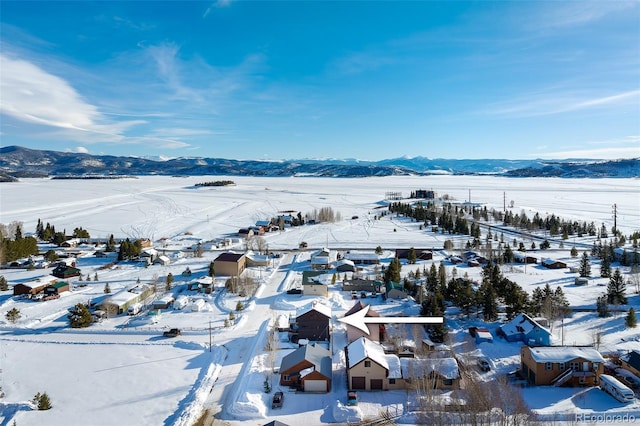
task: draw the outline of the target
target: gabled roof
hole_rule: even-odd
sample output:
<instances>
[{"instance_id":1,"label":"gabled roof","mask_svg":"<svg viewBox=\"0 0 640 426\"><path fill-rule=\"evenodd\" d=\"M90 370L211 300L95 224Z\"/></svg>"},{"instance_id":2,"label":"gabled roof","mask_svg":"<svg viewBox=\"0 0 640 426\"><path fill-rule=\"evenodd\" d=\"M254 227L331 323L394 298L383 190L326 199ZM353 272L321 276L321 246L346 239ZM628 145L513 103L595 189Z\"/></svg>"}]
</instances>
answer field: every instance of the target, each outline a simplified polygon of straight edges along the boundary
<instances>
[{"instance_id":1,"label":"gabled roof","mask_svg":"<svg viewBox=\"0 0 640 426\"><path fill-rule=\"evenodd\" d=\"M316 278L322 275L326 275L324 271L313 271L305 270L307 271L303 271L302 278L302 284L305 285L322 284L318 278Z\"/></svg>"},{"instance_id":2,"label":"gabled roof","mask_svg":"<svg viewBox=\"0 0 640 426\"><path fill-rule=\"evenodd\" d=\"M347 362L347 368L351 368L366 359L370 359L387 370L390 370L389 363L385 355L383 347L379 344L372 341L364 337L359 338L347 346L348 357Z\"/></svg>"},{"instance_id":3,"label":"gabled roof","mask_svg":"<svg viewBox=\"0 0 640 426\"><path fill-rule=\"evenodd\" d=\"M407 378L427 377L431 372L435 372L446 379L455 379L459 378L459 368L457 362L454 358L412 359L414 358L401 358L400 361L402 368L402 377L406 379Z\"/></svg>"},{"instance_id":4,"label":"gabled roof","mask_svg":"<svg viewBox=\"0 0 640 426\"><path fill-rule=\"evenodd\" d=\"M319 372L326 377L330 379L332 376L332 365L331 352L319 345L310 344L301 347L297 349L283 358L281 364L280 371L284 372L306 360L307 361L314 366L314 370Z\"/></svg>"},{"instance_id":5,"label":"gabled roof","mask_svg":"<svg viewBox=\"0 0 640 426\"><path fill-rule=\"evenodd\" d=\"M245 254L237 253L227 252L219 255L215 260L215 261L234 262L239 262L240 260L244 255Z\"/></svg>"},{"instance_id":6,"label":"gabled roof","mask_svg":"<svg viewBox=\"0 0 640 426\"><path fill-rule=\"evenodd\" d=\"M524 313L520 313L510 321L506 323L499 327L502 332L507 336L521 334L526 335L530 332L537 327L544 331L550 335L552 334L548 329L542 326L530 317Z\"/></svg>"},{"instance_id":7,"label":"gabled roof","mask_svg":"<svg viewBox=\"0 0 640 426\"><path fill-rule=\"evenodd\" d=\"M403 284L398 282L388 281L385 285L386 291L388 292L394 289L397 290L404 292L404 286Z\"/></svg>"},{"instance_id":8,"label":"gabled roof","mask_svg":"<svg viewBox=\"0 0 640 426\"><path fill-rule=\"evenodd\" d=\"M563 362L569 362L578 358L582 358L592 362L604 362L604 359L598 351L592 348L586 347L531 347L530 352L532 357L537 363L550 362L556 363Z\"/></svg>"},{"instance_id":9,"label":"gabled roof","mask_svg":"<svg viewBox=\"0 0 640 426\"><path fill-rule=\"evenodd\" d=\"M640 351L636 350L632 350L634 351L630 352L628 358L627 363L635 369L640 371Z\"/></svg>"},{"instance_id":10,"label":"gabled roof","mask_svg":"<svg viewBox=\"0 0 640 426\"><path fill-rule=\"evenodd\" d=\"M314 310L325 316L330 319L331 317L331 308L328 306L318 302L314 300L314 302L298 309L296 313L296 317L299 317L313 310Z\"/></svg>"},{"instance_id":11,"label":"gabled roof","mask_svg":"<svg viewBox=\"0 0 640 426\"><path fill-rule=\"evenodd\" d=\"M344 315L345 317L355 313L365 308L367 305L360 300L358 300L351 309L348 310ZM370 308L367 312L365 316L366 317L380 317L380 314Z\"/></svg>"}]
</instances>

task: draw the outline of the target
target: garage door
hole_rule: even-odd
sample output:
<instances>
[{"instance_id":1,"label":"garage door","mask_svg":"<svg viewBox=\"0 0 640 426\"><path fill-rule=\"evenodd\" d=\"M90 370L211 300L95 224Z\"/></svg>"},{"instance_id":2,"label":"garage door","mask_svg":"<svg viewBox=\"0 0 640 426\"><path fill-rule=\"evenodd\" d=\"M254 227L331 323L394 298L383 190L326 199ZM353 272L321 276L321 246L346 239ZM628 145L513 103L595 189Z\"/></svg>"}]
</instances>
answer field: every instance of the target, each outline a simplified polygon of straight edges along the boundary
<instances>
[{"instance_id":1,"label":"garage door","mask_svg":"<svg viewBox=\"0 0 640 426\"><path fill-rule=\"evenodd\" d=\"M309 392L327 392L327 382L323 380L305 380L304 383L304 391Z\"/></svg>"},{"instance_id":2,"label":"garage door","mask_svg":"<svg viewBox=\"0 0 640 426\"><path fill-rule=\"evenodd\" d=\"M357 390L360 389L366 389L366 378L364 377L352 377L351 380L352 381L351 385L351 389Z\"/></svg>"},{"instance_id":3,"label":"garage door","mask_svg":"<svg viewBox=\"0 0 640 426\"><path fill-rule=\"evenodd\" d=\"M370 384L371 382L371 390L382 390L383 388L383 380L381 379L371 379Z\"/></svg>"}]
</instances>

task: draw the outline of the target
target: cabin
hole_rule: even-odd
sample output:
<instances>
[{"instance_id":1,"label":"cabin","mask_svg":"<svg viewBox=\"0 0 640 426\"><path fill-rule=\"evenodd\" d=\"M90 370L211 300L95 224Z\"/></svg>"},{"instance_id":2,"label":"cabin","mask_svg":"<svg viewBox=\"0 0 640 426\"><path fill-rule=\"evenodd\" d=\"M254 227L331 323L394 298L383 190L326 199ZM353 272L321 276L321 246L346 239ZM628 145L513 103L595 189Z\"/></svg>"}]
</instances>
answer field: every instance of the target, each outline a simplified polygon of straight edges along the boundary
<instances>
[{"instance_id":1,"label":"cabin","mask_svg":"<svg viewBox=\"0 0 640 426\"><path fill-rule=\"evenodd\" d=\"M243 254L230 252L226 252L219 255L214 261L214 268L216 276L240 276L246 267L246 256Z\"/></svg>"},{"instance_id":2,"label":"cabin","mask_svg":"<svg viewBox=\"0 0 640 426\"><path fill-rule=\"evenodd\" d=\"M630 371L632 373L637 377L640 377L640 350L633 350L625 356L620 357L621 366L626 370Z\"/></svg>"},{"instance_id":3,"label":"cabin","mask_svg":"<svg viewBox=\"0 0 640 426\"><path fill-rule=\"evenodd\" d=\"M62 293L70 290L70 284L66 281L59 281L49 285L45 287L43 291L46 297L51 296L58 296Z\"/></svg>"},{"instance_id":4,"label":"cabin","mask_svg":"<svg viewBox=\"0 0 640 426\"><path fill-rule=\"evenodd\" d=\"M404 383L401 370L400 359L395 355L389 354L385 354L383 347L378 343L373 342L365 337L362 337L351 343L345 348L347 376L347 385L349 390L383 390L404 389Z\"/></svg>"},{"instance_id":5,"label":"cabin","mask_svg":"<svg viewBox=\"0 0 640 426\"><path fill-rule=\"evenodd\" d=\"M332 369L332 361L331 352L318 344L309 344L300 347L284 357L281 362L280 369L280 385L293 387L300 391L309 392L318 392L325 393L331 391Z\"/></svg>"},{"instance_id":6,"label":"cabin","mask_svg":"<svg viewBox=\"0 0 640 426\"><path fill-rule=\"evenodd\" d=\"M541 265L549 269L563 269L567 267L566 263L548 258L546 258L542 260Z\"/></svg>"},{"instance_id":7,"label":"cabin","mask_svg":"<svg viewBox=\"0 0 640 426\"><path fill-rule=\"evenodd\" d=\"M289 337L292 342L297 342L301 339L306 339L310 341L328 341L330 338L330 331L329 327L331 315L331 308L321 303L315 302L305 307L300 308L296 313L295 321L290 325L291 329L289 333Z\"/></svg>"},{"instance_id":8,"label":"cabin","mask_svg":"<svg viewBox=\"0 0 640 426\"><path fill-rule=\"evenodd\" d=\"M489 343L493 343L493 337L491 333L488 329L487 329L480 328L475 330L475 340L476 344L482 343L485 342Z\"/></svg>"},{"instance_id":9,"label":"cabin","mask_svg":"<svg viewBox=\"0 0 640 426\"><path fill-rule=\"evenodd\" d=\"M597 386L597 376L604 373L604 359L598 351L590 347L536 347L522 346L520 351L521 359L520 373L531 385L544 386Z\"/></svg>"},{"instance_id":10,"label":"cabin","mask_svg":"<svg viewBox=\"0 0 640 426\"><path fill-rule=\"evenodd\" d=\"M162 266L166 266L170 264L171 262L170 258L169 257L164 255L160 255L153 260L153 264L161 265Z\"/></svg>"},{"instance_id":11,"label":"cabin","mask_svg":"<svg viewBox=\"0 0 640 426\"><path fill-rule=\"evenodd\" d=\"M413 248L414 252L416 256L416 260L433 260L433 253L432 249L419 249ZM395 249L395 257L399 259L408 259L410 253L412 249Z\"/></svg>"},{"instance_id":12,"label":"cabin","mask_svg":"<svg viewBox=\"0 0 640 426\"><path fill-rule=\"evenodd\" d=\"M73 277L80 276L81 274L81 270L77 268L69 266L63 264L59 264L52 272L52 275L58 278L65 279Z\"/></svg>"},{"instance_id":13,"label":"cabin","mask_svg":"<svg viewBox=\"0 0 640 426\"><path fill-rule=\"evenodd\" d=\"M497 331L497 335L502 337L509 342L522 342L529 345L544 346L550 346L552 343L552 335L549 329L548 329L524 313L520 313L510 321L500 326Z\"/></svg>"},{"instance_id":14,"label":"cabin","mask_svg":"<svg viewBox=\"0 0 640 426\"><path fill-rule=\"evenodd\" d=\"M351 261L347 259L341 259L336 262L336 271L339 272L355 272L357 269L354 263L354 262Z\"/></svg>"},{"instance_id":15,"label":"cabin","mask_svg":"<svg viewBox=\"0 0 640 426\"><path fill-rule=\"evenodd\" d=\"M31 282L15 284L13 287L13 296L25 295L29 295L29 296L38 294L44 291L45 288L51 284L55 283L57 280L53 279L48 282L35 281Z\"/></svg>"},{"instance_id":16,"label":"cabin","mask_svg":"<svg viewBox=\"0 0 640 426\"><path fill-rule=\"evenodd\" d=\"M523 264L537 264L539 260L535 257L528 255L527 254L522 252L517 251L513 253L514 259L515 262Z\"/></svg>"},{"instance_id":17,"label":"cabin","mask_svg":"<svg viewBox=\"0 0 640 426\"><path fill-rule=\"evenodd\" d=\"M380 264L380 257L377 253L373 252L362 252L350 251L346 253L343 258L351 261L355 264L371 265Z\"/></svg>"}]
</instances>

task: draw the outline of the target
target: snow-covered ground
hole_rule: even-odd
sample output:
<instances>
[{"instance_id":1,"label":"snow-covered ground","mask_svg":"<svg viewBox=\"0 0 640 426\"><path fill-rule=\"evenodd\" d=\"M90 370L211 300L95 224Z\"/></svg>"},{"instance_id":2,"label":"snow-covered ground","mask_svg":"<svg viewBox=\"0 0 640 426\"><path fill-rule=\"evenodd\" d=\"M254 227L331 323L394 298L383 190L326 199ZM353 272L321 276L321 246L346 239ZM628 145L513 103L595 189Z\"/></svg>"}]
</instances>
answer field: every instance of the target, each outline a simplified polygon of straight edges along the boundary
<instances>
[{"instance_id":1,"label":"snow-covered ground","mask_svg":"<svg viewBox=\"0 0 640 426\"><path fill-rule=\"evenodd\" d=\"M165 266L124 263L104 268L112 259L97 259L88 253L76 261L87 280L72 280L73 290L55 301L37 302L13 298L10 291L0 294L0 385L6 396L0 400L0 425L21 425L111 425L116 424L191 425L205 409L230 424L261 424L275 418L290 424L315 424L345 422L356 417L377 415L381 409L396 415L403 414L413 395L403 391L361 394L358 410L344 408L346 390L343 348L346 341L344 326L335 320L354 304L349 295L332 286L326 304L332 307L334 370L332 393L320 395L295 394L286 389L283 409L271 410L270 395L263 392L265 376L279 389L277 375L269 373L293 347L283 336L274 355L264 350L275 319L315 300L311 297L285 294L286 289L300 280L301 271L309 266L309 252L285 253L265 268L248 271L262 285L251 300L231 295L224 290L224 277L219 277L212 295L188 291L185 285L206 275L209 263L222 251L206 243L234 235L237 230L291 209L305 214L329 206L343 218L332 224L307 225L264 235L271 250L293 250L304 240L311 248L372 249L379 245L386 249L382 257L389 262L396 247L441 247L447 238L463 244L467 239L434 233L405 218L393 216L377 219L387 192L400 192L405 196L417 189L430 189L461 202L470 201L499 209L513 201L513 212L548 214L613 227L612 206L617 205L617 226L626 234L640 230L640 196L637 179L510 179L491 177L430 176L353 179L296 178L146 177L135 179L82 181L35 179L0 185L0 223L23 222L25 232L34 232L38 218L68 232L80 226L96 238L149 237L176 251L203 240L206 249L202 258L182 257ZM137 283L164 282L169 271L175 278L173 293L204 302L199 309L167 310L154 322L145 314L116 316L82 330L69 329L66 315L70 306L103 298L106 283L114 292ZM531 408L553 420L572 413L634 413L640 419L640 405L623 406L597 389L526 388L523 395ZM602 319L593 312L579 312L554 327L555 336L566 344L591 345L597 332L602 332L601 352L640 349L640 328L625 330L623 313ZM573 307L593 309L596 297L605 291L606 279L594 278L587 287L574 286L575 273L529 265L503 268L504 275L529 291L541 285L561 286ZM469 342L467 328L481 321L452 316L449 323L452 349L470 356L488 355L493 367L487 378L514 371L519 365L519 345L498 340L477 345ZM418 312L413 301L383 302L380 297L368 300L383 315ZM0 271L11 285L46 276L50 270L10 270ZM47 411L32 411L28 401L38 392L47 392L54 408ZM574 266L579 260L569 255L570 241L561 250L555 243L548 255ZM194 188L194 183L231 179L237 186ZM433 260L403 267L403 274L444 260L439 252ZM229 327L223 325L239 299L246 305ZM478 278L480 269L457 265L457 274ZM184 334L174 339L162 338L162 330L179 326ZM5 320L5 313L16 306L22 315L15 325ZM640 308L640 297L628 288L629 304ZM411 424L413 417L408 414L397 421ZM193 273L188 277L180 275L188 267ZM500 324L482 324L493 330ZM591 245L590 239L576 241ZM233 248L244 249L240 241ZM597 277L597 264L591 267Z\"/></svg>"}]
</instances>

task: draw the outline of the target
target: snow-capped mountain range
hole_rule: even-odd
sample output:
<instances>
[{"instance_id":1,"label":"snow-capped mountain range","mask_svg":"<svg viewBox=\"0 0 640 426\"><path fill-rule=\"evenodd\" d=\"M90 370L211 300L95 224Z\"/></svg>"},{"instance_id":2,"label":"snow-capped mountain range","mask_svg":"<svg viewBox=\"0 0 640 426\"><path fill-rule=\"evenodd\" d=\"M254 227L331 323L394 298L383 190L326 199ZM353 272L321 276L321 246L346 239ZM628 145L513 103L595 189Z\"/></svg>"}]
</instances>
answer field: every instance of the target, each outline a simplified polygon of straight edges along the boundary
<instances>
[{"instance_id":1,"label":"snow-capped mountain range","mask_svg":"<svg viewBox=\"0 0 640 426\"><path fill-rule=\"evenodd\" d=\"M640 158L616 160L519 160L497 159L432 159L424 157L402 157L377 161L368 161L353 159L309 159L269 161L192 157L182 157L159 161L146 158L37 150L16 146L0 147L0 175L10 178L43 176L64 177L119 175L167 175L184 176L193 175L298 176L353 177L404 175L453 174L488 174L515 177L640 177Z\"/></svg>"}]
</instances>

